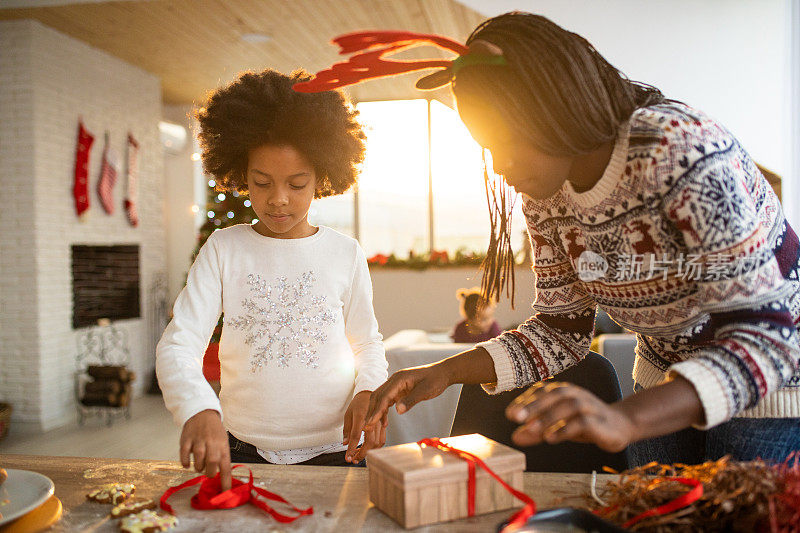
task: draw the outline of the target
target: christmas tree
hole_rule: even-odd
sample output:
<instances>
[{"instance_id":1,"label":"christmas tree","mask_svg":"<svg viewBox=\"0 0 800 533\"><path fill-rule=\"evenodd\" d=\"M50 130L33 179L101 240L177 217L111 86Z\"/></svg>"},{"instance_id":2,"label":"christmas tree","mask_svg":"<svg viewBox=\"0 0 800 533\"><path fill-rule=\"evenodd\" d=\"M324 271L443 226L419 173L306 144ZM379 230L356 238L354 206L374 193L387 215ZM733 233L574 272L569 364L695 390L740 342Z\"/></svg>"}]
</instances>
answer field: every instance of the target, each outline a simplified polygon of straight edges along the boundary
<instances>
[{"instance_id":1,"label":"christmas tree","mask_svg":"<svg viewBox=\"0 0 800 533\"><path fill-rule=\"evenodd\" d=\"M237 224L246 223L250 224L257 220L250 206L250 201L248 197L237 192L221 191L217 190L215 181L211 178L208 182L207 203L205 208L206 220L199 230L198 243L193 255L193 260L211 234L216 230Z\"/></svg>"},{"instance_id":2,"label":"christmas tree","mask_svg":"<svg viewBox=\"0 0 800 533\"><path fill-rule=\"evenodd\" d=\"M257 220L250 206L250 201L248 197L237 192L223 191L217 190L215 181L211 178L208 182L207 201L205 209L206 218L204 224L199 228L198 242L193 254L192 261L196 257L202 247L213 232L219 229L243 223L251 224ZM210 343L218 343L220 339L223 320L221 316L211 338Z\"/></svg>"}]
</instances>

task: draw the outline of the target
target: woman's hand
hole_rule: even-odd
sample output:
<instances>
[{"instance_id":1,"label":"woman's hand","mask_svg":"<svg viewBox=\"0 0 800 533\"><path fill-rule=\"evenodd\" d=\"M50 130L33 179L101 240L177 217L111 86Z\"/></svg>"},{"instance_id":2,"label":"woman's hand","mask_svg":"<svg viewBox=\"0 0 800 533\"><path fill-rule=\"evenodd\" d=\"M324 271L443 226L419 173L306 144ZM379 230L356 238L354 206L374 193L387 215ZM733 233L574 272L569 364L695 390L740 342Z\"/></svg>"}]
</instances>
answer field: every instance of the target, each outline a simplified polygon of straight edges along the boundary
<instances>
[{"instance_id":1,"label":"woman's hand","mask_svg":"<svg viewBox=\"0 0 800 533\"><path fill-rule=\"evenodd\" d=\"M399 414L403 414L421 401L435 398L451 385L457 383L471 384L476 383L491 383L496 381L493 359L484 348L473 348L433 364L401 370L395 373L372 394L365 422L365 430L373 428L381 420L385 420L390 407L396 404L396 409Z\"/></svg>"},{"instance_id":2,"label":"woman's hand","mask_svg":"<svg viewBox=\"0 0 800 533\"><path fill-rule=\"evenodd\" d=\"M366 415L365 429L369 429L377 426L380 420L386 419L390 407L396 404L396 409L399 414L405 413L419 402L437 397L451 384L446 371L440 362L430 365L405 369L395 373L370 396L369 407Z\"/></svg>"},{"instance_id":3,"label":"woman's hand","mask_svg":"<svg viewBox=\"0 0 800 533\"><path fill-rule=\"evenodd\" d=\"M222 424L220 414L215 410L204 410L188 419L184 425L180 439L180 459L184 468L190 468L190 456L194 457L194 467L197 472L205 471L206 477L214 477L219 471L221 480L221 487L223 491L231 489L231 472L230 449L227 434Z\"/></svg>"},{"instance_id":4,"label":"woman's hand","mask_svg":"<svg viewBox=\"0 0 800 533\"><path fill-rule=\"evenodd\" d=\"M571 384L558 382L536 384L514 400L506 409L506 414L509 419L522 424L512 435L513 442L521 446L528 446L545 442L553 444L565 441L592 443L609 452L619 452L636 439L636 427L634 422L624 411L606 403L585 389Z\"/></svg>"},{"instance_id":5,"label":"woman's hand","mask_svg":"<svg viewBox=\"0 0 800 533\"><path fill-rule=\"evenodd\" d=\"M364 420L370 403L371 391L362 391L354 396L345 414L343 433L343 444L348 446L345 456L346 462L357 463L363 460L370 449L380 448L385 444L387 420L385 415L380 423L370 430L364 429ZM362 430L364 431L364 443L358 447Z\"/></svg>"}]
</instances>

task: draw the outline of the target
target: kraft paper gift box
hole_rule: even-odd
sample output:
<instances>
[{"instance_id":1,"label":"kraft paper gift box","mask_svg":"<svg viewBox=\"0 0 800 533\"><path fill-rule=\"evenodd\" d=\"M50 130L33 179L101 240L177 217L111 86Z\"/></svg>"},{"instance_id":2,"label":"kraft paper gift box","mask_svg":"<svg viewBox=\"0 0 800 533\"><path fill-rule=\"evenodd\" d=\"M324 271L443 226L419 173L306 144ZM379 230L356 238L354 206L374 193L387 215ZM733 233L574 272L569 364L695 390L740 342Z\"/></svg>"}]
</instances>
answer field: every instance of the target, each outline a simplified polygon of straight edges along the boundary
<instances>
[{"instance_id":1,"label":"kraft paper gift box","mask_svg":"<svg viewBox=\"0 0 800 533\"><path fill-rule=\"evenodd\" d=\"M370 499L374 505L405 528L409 528L468 517L468 462L451 453L429 446L422 447L416 442L369 451L366 458L368 470ZM454 448L468 452L478 457L494 472L513 488L522 491L523 487L523 474L526 462L523 453L478 434L467 435L440 439ZM512 508L519 505L512 494L480 467L475 465L475 515L483 514Z\"/></svg>"}]
</instances>

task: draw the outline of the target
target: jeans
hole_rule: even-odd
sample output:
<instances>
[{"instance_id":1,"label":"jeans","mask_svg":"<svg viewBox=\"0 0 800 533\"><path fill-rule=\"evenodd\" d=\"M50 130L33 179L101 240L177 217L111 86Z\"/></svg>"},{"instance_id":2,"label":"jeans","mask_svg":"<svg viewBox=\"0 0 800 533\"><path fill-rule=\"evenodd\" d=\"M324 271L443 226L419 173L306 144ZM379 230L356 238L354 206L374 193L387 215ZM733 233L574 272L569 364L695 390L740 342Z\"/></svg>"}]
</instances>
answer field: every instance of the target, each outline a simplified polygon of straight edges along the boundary
<instances>
[{"instance_id":1,"label":"jeans","mask_svg":"<svg viewBox=\"0 0 800 533\"><path fill-rule=\"evenodd\" d=\"M695 464L718 459L725 455L731 455L734 460L748 461L760 458L774 462L783 462L791 452L800 450L800 418L735 418L708 430L700 430L689 428L667 435L637 442L629 446L633 466L639 466L655 461L668 464L675 463ZM640 386L636 385L634 389L639 390Z\"/></svg>"},{"instance_id":2,"label":"jeans","mask_svg":"<svg viewBox=\"0 0 800 533\"><path fill-rule=\"evenodd\" d=\"M228 433L230 451L231 463L250 463L271 464L258 453L257 448L253 445L240 440ZM337 452L319 455L309 460L295 464L301 465L363 467L366 465L365 459L358 463L349 463L345 461L345 451Z\"/></svg>"}]
</instances>

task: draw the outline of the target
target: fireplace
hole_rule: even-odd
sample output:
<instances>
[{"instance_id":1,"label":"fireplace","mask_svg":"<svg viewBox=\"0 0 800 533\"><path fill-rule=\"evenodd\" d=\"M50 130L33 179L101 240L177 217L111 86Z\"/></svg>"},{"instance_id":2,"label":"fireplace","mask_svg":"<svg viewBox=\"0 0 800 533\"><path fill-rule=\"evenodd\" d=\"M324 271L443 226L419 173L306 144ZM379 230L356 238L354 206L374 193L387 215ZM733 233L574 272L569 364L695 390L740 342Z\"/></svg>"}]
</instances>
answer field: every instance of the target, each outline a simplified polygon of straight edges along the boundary
<instances>
[{"instance_id":1,"label":"fireplace","mask_svg":"<svg viewBox=\"0 0 800 533\"><path fill-rule=\"evenodd\" d=\"M73 329L97 324L98 319L105 318L113 320L136 318L140 316L139 245L94 246L80 245L72 245L73 314L72 323Z\"/></svg>"}]
</instances>

